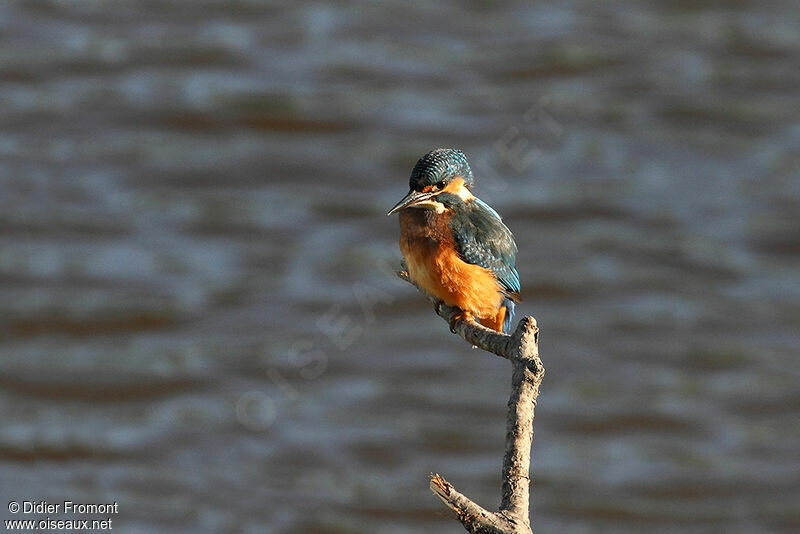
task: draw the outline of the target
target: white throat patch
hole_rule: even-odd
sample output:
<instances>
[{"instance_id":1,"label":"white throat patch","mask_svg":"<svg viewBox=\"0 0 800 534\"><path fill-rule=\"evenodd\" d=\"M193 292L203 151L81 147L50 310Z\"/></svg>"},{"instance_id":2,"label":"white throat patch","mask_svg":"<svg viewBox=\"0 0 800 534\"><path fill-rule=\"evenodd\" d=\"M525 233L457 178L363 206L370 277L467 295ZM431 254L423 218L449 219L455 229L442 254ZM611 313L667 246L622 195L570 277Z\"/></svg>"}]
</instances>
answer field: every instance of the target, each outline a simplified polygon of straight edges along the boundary
<instances>
[{"instance_id":1,"label":"white throat patch","mask_svg":"<svg viewBox=\"0 0 800 534\"><path fill-rule=\"evenodd\" d=\"M446 208L443 204L432 199L422 201L418 202L412 205L412 207L416 207L428 209L432 209L436 211L436 213L440 214L444 212Z\"/></svg>"}]
</instances>

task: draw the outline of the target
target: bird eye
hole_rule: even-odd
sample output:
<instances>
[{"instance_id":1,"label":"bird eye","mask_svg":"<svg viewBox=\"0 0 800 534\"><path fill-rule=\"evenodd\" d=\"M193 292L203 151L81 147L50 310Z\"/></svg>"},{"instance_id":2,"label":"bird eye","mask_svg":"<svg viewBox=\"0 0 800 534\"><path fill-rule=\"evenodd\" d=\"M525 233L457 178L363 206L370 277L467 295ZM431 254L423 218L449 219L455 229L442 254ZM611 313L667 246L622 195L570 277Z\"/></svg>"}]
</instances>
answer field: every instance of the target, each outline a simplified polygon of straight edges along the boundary
<instances>
[{"instance_id":1,"label":"bird eye","mask_svg":"<svg viewBox=\"0 0 800 534\"><path fill-rule=\"evenodd\" d=\"M444 180L442 180L435 184L435 186L436 188L441 190L442 189L445 187L446 183Z\"/></svg>"}]
</instances>

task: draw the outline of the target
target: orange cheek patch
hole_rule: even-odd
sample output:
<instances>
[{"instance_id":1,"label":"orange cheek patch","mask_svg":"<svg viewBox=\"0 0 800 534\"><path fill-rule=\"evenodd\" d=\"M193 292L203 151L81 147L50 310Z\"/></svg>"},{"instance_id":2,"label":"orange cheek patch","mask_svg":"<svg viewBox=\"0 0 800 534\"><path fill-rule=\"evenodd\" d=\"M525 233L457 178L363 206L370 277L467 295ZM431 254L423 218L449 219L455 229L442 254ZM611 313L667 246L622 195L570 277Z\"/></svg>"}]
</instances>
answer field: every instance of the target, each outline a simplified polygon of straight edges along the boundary
<instances>
[{"instance_id":1,"label":"orange cheek patch","mask_svg":"<svg viewBox=\"0 0 800 534\"><path fill-rule=\"evenodd\" d=\"M464 180L460 177L456 177L449 183L444 187L443 191L454 194L458 194L462 188L464 184Z\"/></svg>"},{"instance_id":2,"label":"orange cheek patch","mask_svg":"<svg viewBox=\"0 0 800 534\"><path fill-rule=\"evenodd\" d=\"M442 191L450 193L460 197L463 200L467 200L473 198L473 196L465 186L465 180L461 177L457 177L451 181Z\"/></svg>"}]
</instances>

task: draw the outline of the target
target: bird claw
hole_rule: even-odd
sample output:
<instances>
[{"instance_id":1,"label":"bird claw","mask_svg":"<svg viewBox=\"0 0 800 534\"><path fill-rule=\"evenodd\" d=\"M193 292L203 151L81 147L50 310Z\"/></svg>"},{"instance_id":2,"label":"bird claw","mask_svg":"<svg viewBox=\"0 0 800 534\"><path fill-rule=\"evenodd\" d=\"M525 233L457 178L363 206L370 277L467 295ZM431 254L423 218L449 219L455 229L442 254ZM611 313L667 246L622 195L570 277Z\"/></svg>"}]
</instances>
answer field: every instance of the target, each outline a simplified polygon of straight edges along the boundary
<instances>
[{"instance_id":1,"label":"bird claw","mask_svg":"<svg viewBox=\"0 0 800 534\"><path fill-rule=\"evenodd\" d=\"M456 333L455 328L455 323L461 319L461 315L455 315L457 316L453 316L449 322L450 331L455 334Z\"/></svg>"},{"instance_id":2,"label":"bird claw","mask_svg":"<svg viewBox=\"0 0 800 534\"><path fill-rule=\"evenodd\" d=\"M456 333L455 326L458 321L464 320L468 320L472 319L472 315L466 312L462 312L453 316L449 322L450 328L451 333Z\"/></svg>"}]
</instances>

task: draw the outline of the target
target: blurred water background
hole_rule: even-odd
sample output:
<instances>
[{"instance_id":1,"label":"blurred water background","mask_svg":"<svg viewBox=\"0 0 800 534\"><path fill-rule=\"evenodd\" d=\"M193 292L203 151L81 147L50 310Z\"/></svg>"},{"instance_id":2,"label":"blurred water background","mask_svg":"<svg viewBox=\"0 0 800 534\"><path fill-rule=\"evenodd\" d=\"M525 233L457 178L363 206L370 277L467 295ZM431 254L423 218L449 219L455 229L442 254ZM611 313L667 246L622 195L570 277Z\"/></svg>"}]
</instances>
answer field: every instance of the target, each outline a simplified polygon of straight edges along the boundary
<instances>
[{"instance_id":1,"label":"blurred water background","mask_svg":"<svg viewBox=\"0 0 800 534\"><path fill-rule=\"evenodd\" d=\"M510 368L506 362L465 346L413 288L390 275L399 260L396 219L383 215L406 191L409 171L419 156L437 146L460 146L473 161L478 195L498 209L517 237L524 301L518 312L538 317L546 375L537 411L532 505L535 525L540 532L762 533L800 531L800 394L797 349L800 338L800 10L789 0L639 1L290 3L210 0L8 0L0 5L0 472L1 499L120 503L114 531L126 533L359 533L462 532L427 488L429 472L437 471L487 508L497 506Z\"/></svg>"}]
</instances>

